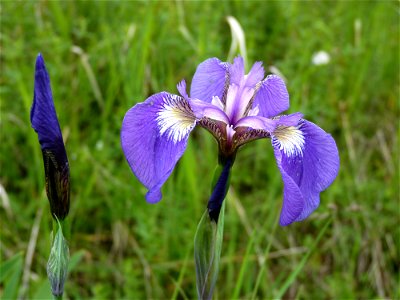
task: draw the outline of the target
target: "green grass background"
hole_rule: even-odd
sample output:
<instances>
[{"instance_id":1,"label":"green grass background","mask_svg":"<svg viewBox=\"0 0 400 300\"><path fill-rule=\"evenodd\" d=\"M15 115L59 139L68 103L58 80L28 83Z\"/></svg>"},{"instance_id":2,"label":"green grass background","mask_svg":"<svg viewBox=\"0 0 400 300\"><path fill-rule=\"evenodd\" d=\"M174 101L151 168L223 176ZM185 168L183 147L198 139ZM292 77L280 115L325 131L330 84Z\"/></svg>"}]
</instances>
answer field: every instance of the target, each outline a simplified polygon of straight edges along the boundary
<instances>
[{"instance_id":1,"label":"green grass background","mask_svg":"<svg viewBox=\"0 0 400 300\"><path fill-rule=\"evenodd\" d=\"M268 299L273 298L300 299L341 299L400 298L399 271L399 1L381 1L300 2L284 1L184 2L178 1L147 2L1 1L0 59L1 199L0 217L1 243L0 295L4 298L50 298L45 268L50 249L51 218L44 190L44 174L42 157L36 134L30 126L29 113L33 97L34 61L39 51L43 54L50 74L55 105L65 140L71 168L71 209L68 218L72 235L68 238L73 262L65 290L67 299L184 299L196 297L193 255L193 240L197 224L206 206L213 171L217 161L217 146L211 135L198 128L191 135L187 150L164 187L162 201L155 205L148 205L144 198L146 191L131 172L123 156L118 138L124 113L136 103L159 91L177 92L175 85L183 78L189 83L198 64L211 56L226 60L231 42L231 33L225 17L235 16L245 31L249 63L263 60L265 69L275 66L285 75L291 99L290 113L299 111L334 136L340 152L341 164L339 176L330 188L321 194L321 205L307 220L284 227L277 226L282 200L282 183L269 140L260 140L247 145L239 151L233 170L230 192L228 196L220 273L214 299ZM311 63L312 54L320 50L326 50L332 58L328 65L316 66Z\"/></svg>"}]
</instances>

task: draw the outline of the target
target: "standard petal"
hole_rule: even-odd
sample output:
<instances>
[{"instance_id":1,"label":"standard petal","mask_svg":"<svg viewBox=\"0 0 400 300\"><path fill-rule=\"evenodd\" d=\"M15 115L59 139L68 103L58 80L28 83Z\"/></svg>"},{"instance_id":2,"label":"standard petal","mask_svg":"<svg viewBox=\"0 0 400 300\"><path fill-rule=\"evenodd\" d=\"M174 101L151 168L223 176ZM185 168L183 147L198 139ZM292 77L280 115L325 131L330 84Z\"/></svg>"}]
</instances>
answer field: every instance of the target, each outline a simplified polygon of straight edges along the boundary
<instances>
[{"instance_id":1,"label":"standard petal","mask_svg":"<svg viewBox=\"0 0 400 300\"><path fill-rule=\"evenodd\" d=\"M311 122L305 120L301 120L298 126L294 130L292 127L280 128L282 132L273 135L272 142L277 163L282 175L284 183L284 204L282 208L281 216L287 220L281 225L287 225L294 221L300 221L308 217L319 205L319 194L329 186L337 176L339 168L339 156L337 147L333 138L319 127ZM299 211L299 190L301 193L304 205L301 211ZM281 135L285 129L287 133ZM297 216L294 212L299 212Z\"/></svg>"},{"instance_id":2,"label":"standard petal","mask_svg":"<svg viewBox=\"0 0 400 300\"><path fill-rule=\"evenodd\" d=\"M34 90L34 96L33 103L30 114L31 124L34 129L37 133L42 150L45 149L57 150L59 152L63 152L64 145L63 143L62 136L55 109L51 89L49 76L47 72L43 58L41 54L39 54L36 60Z\"/></svg>"},{"instance_id":3,"label":"standard petal","mask_svg":"<svg viewBox=\"0 0 400 300\"><path fill-rule=\"evenodd\" d=\"M228 64L222 62L216 58L210 58L200 64L197 68L192 80L190 94L191 98L195 98L210 103L213 97L218 96L223 102L224 100L223 95L227 81L228 77Z\"/></svg>"},{"instance_id":4,"label":"standard petal","mask_svg":"<svg viewBox=\"0 0 400 300\"><path fill-rule=\"evenodd\" d=\"M255 87L257 83L259 83L264 77L264 70L262 64L262 62L255 62L252 67L249 73L247 74L246 79L246 86L253 87Z\"/></svg>"},{"instance_id":5,"label":"standard petal","mask_svg":"<svg viewBox=\"0 0 400 300\"><path fill-rule=\"evenodd\" d=\"M186 100L176 95L163 92L149 97L145 102L137 104L127 112L124 118L121 131L121 145L126 158L133 172L140 181L149 191L146 196L146 200L151 203L155 203L162 199L161 187L168 178L177 162L182 155L186 148L188 136L195 126L196 120Z\"/></svg>"},{"instance_id":6,"label":"standard petal","mask_svg":"<svg viewBox=\"0 0 400 300\"><path fill-rule=\"evenodd\" d=\"M244 78L245 73L244 64L243 58L240 56L236 57L235 56L233 64L229 66L230 83L233 84L240 85Z\"/></svg>"},{"instance_id":7,"label":"standard petal","mask_svg":"<svg viewBox=\"0 0 400 300\"><path fill-rule=\"evenodd\" d=\"M265 117L270 118L275 116L281 113L289 108L289 95L284 82L279 76L273 75L268 75L264 81L262 81L260 86L255 96L253 103L253 107L259 106L259 115Z\"/></svg>"}]
</instances>

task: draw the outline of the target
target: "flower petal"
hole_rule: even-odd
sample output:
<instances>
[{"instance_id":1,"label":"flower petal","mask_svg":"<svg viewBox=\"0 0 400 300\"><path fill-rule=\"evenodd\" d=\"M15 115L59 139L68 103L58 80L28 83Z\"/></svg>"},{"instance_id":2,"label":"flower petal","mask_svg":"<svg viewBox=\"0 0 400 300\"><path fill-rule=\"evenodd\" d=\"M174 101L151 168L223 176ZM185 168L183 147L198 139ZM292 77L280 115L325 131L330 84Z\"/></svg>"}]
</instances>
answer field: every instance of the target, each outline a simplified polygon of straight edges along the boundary
<instances>
[{"instance_id":1,"label":"flower petal","mask_svg":"<svg viewBox=\"0 0 400 300\"><path fill-rule=\"evenodd\" d=\"M259 83L264 77L264 69L262 65L262 62L255 62L252 67L250 71L246 76L246 86L253 87L255 87L257 83Z\"/></svg>"},{"instance_id":2,"label":"flower petal","mask_svg":"<svg viewBox=\"0 0 400 300\"><path fill-rule=\"evenodd\" d=\"M282 133L274 134L272 142L277 163L282 175L284 183L284 200L281 215L281 225L287 225L295 221L300 221L308 217L319 205L319 194L329 186L337 176L339 168L339 156L336 144L332 137L315 124L302 119L296 129L286 127L286 136L282 137ZM289 145L295 145L295 151ZM292 144L287 141L292 139ZM300 133L303 139L299 138Z\"/></svg>"},{"instance_id":3,"label":"flower petal","mask_svg":"<svg viewBox=\"0 0 400 300\"><path fill-rule=\"evenodd\" d=\"M34 95L33 103L30 114L31 124L33 128L37 133L42 150L45 149L57 150L57 152L65 152L63 140L54 105L48 72L47 72L43 58L41 54L38 54L36 61L35 72Z\"/></svg>"},{"instance_id":4,"label":"flower petal","mask_svg":"<svg viewBox=\"0 0 400 300\"><path fill-rule=\"evenodd\" d=\"M192 100L194 99L190 100L190 106L193 112L197 119L200 119L204 117L223 122L226 124L230 123L229 122L228 116L226 114L223 109L221 109L219 105L216 105L211 103L207 103L200 100ZM216 100L216 97L212 98Z\"/></svg>"},{"instance_id":5,"label":"flower petal","mask_svg":"<svg viewBox=\"0 0 400 300\"><path fill-rule=\"evenodd\" d=\"M281 113L289 108L289 95L284 82L281 78L275 75L268 75L264 81L262 81L260 86L254 98L253 107L259 106L259 115L265 117L270 118L275 116Z\"/></svg>"},{"instance_id":6,"label":"flower petal","mask_svg":"<svg viewBox=\"0 0 400 300\"><path fill-rule=\"evenodd\" d=\"M187 145L187 140L196 123L196 119L191 110L187 101L181 97L164 92L149 97L145 102L137 104L127 112L124 118L121 131L121 143L123 151L130 166L133 172L136 176L149 190L146 196L146 200L151 203L155 203L162 199L161 187L168 178L177 162L185 150Z\"/></svg>"},{"instance_id":7,"label":"flower petal","mask_svg":"<svg viewBox=\"0 0 400 300\"><path fill-rule=\"evenodd\" d=\"M192 80L190 94L191 98L195 98L210 103L212 100L213 96L218 96L224 102L224 92L228 74L228 64L222 62L216 58L210 58L200 64L197 68Z\"/></svg>"},{"instance_id":8,"label":"flower petal","mask_svg":"<svg viewBox=\"0 0 400 300\"><path fill-rule=\"evenodd\" d=\"M245 73L244 64L243 58L240 56L238 56L234 58L233 64L229 65L230 84L235 84L239 87L241 83L244 78Z\"/></svg>"},{"instance_id":9,"label":"flower petal","mask_svg":"<svg viewBox=\"0 0 400 300\"><path fill-rule=\"evenodd\" d=\"M276 126L277 122L276 120L261 117L257 116L248 116L242 118L235 124L235 128L240 127L248 127L254 129L259 129L264 130L270 133L273 132Z\"/></svg>"}]
</instances>

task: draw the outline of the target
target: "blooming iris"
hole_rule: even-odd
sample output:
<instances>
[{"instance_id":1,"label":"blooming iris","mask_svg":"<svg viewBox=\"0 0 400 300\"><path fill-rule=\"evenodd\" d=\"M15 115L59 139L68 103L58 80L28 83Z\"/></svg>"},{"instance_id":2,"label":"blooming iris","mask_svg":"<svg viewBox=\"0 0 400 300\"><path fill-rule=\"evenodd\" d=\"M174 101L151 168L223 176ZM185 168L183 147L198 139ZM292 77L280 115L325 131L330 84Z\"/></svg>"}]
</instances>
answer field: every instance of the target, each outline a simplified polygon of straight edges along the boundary
<instances>
[{"instance_id":1,"label":"blooming iris","mask_svg":"<svg viewBox=\"0 0 400 300\"><path fill-rule=\"evenodd\" d=\"M36 60L35 72L34 95L33 103L30 116L32 126L37 133L41 147L44 162L46 182L46 190L50 205L52 215L62 221L67 215L69 211L70 199L70 181L69 166L66 152L53 101L50 81L42 55L40 53Z\"/></svg>"},{"instance_id":2,"label":"blooming iris","mask_svg":"<svg viewBox=\"0 0 400 300\"><path fill-rule=\"evenodd\" d=\"M233 64L222 62L216 58L207 59L198 66L191 83L190 98L186 91L186 82L182 81L176 86L181 96L163 92L152 95L145 102L137 104L128 111L124 118L121 131L121 144L127 160L133 172L147 189L146 200L151 203L156 203L162 198L161 187L170 175L174 167L186 148L189 135L196 125L203 127L213 134L219 145L219 159L224 168L220 180L227 181L227 174L234 160L239 147L250 141L262 138L271 138L274 154L284 183L283 202L280 218L280 225L287 225L295 221L301 221L310 215L319 205L319 194L331 184L337 175L339 167L339 155L334 139L318 126L304 119L302 114L278 115L289 108L289 97L284 81L276 75L269 75L264 79L264 70L261 62L255 62L249 73L245 74L243 58L235 57ZM218 183L213 194L218 193Z\"/></svg>"}]
</instances>

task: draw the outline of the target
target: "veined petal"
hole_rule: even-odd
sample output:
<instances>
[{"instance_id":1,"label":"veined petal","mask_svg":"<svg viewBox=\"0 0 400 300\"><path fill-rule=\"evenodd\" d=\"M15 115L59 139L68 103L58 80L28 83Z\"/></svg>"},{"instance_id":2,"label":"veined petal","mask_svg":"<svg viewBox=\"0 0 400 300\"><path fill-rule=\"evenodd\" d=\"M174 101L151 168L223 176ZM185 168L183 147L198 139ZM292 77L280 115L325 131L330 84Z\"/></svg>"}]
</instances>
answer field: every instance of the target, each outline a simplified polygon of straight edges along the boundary
<instances>
[{"instance_id":1,"label":"veined petal","mask_svg":"<svg viewBox=\"0 0 400 300\"><path fill-rule=\"evenodd\" d=\"M246 86L253 87L255 87L257 84L258 83L263 80L264 76L264 70L262 64L262 62L255 62L252 67L249 73L245 76L246 78Z\"/></svg>"},{"instance_id":2,"label":"veined petal","mask_svg":"<svg viewBox=\"0 0 400 300\"><path fill-rule=\"evenodd\" d=\"M316 125L306 120L301 120L297 127L280 127L281 132L275 131L272 140L275 155L278 166L281 172L284 183L284 203L281 214L281 225L287 225L295 221L300 221L308 217L319 205L319 194L329 186L336 177L339 169L339 156L336 144L332 137ZM300 192L302 197L298 196Z\"/></svg>"},{"instance_id":3,"label":"veined petal","mask_svg":"<svg viewBox=\"0 0 400 300\"><path fill-rule=\"evenodd\" d=\"M196 123L196 119L191 110L187 101L179 96L170 94L165 92L161 92L150 97L144 102L136 105L127 112L124 118L121 131L121 145L126 158L133 172L140 181L149 191L146 196L146 200L151 203L156 203L162 198L161 187L170 175L177 162L183 154L187 145L187 140Z\"/></svg>"},{"instance_id":4,"label":"veined petal","mask_svg":"<svg viewBox=\"0 0 400 300\"><path fill-rule=\"evenodd\" d=\"M264 81L262 81L260 86L255 96L253 103L253 107L259 105L259 115L265 117L270 118L275 116L281 113L289 108L289 95L284 82L281 78L275 75L268 75Z\"/></svg>"},{"instance_id":5,"label":"veined petal","mask_svg":"<svg viewBox=\"0 0 400 300\"><path fill-rule=\"evenodd\" d=\"M207 103L200 100L195 99L191 99L190 102L190 106L193 111L194 114L198 120L203 118L204 117L223 122L228 125L229 121L228 117L226 114L219 104L216 105L211 103ZM215 99L218 97L214 97L214 104L217 100Z\"/></svg>"},{"instance_id":6,"label":"veined petal","mask_svg":"<svg viewBox=\"0 0 400 300\"><path fill-rule=\"evenodd\" d=\"M233 83L239 86L243 80L245 75L244 62L242 57L240 56L236 57L235 56L233 64L229 66L230 80L231 85Z\"/></svg>"},{"instance_id":7,"label":"veined petal","mask_svg":"<svg viewBox=\"0 0 400 300\"><path fill-rule=\"evenodd\" d=\"M224 92L228 77L228 64L222 62L216 58L210 58L200 64L197 68L192 80L190 94L191 97L210 103L212 100L213 96L218 96L224 102Z\"/></svg>"},{"instance_id":8,"label":"veined petal","mask_svg":"<svg viewBox=\"0 0 400 300\"><path fill-rule=\"evenodd\" d=\"M188 99L189 99L189 97L186 90L186 82L185 80L181 80L177 85L177 88L179 92L182 96L183 98Z\"/></svg>"},{"instance_id":9,"label":"veined petal","mask_svg":"<svg viewBox=\"0 0 400 300\"><path fill-rule=\"evenodd\" d=\"M33 103L30 114L31 124L34 129L37 133L42 150L45 149L57 150L62 152L65 151L61 132L56 113L53 100L49 76L47 72L43 58L41 54L38 54L36 61L35 72L34 95Z\"/></svg>"},{"instance_id":10,"label":"veined petal","mask_svg":"<svg viewBox=\"0 0 400 300\"><path fill-rule=\"evenodd\" d=\"M276 120L261 117L257 116L249 116L242 118L236 123L235 128L240 127L248 127L254 129L259 129L264 130L270 133L272 133L275 129L277 122Z\"/></svg>"}]
</instances>

